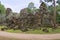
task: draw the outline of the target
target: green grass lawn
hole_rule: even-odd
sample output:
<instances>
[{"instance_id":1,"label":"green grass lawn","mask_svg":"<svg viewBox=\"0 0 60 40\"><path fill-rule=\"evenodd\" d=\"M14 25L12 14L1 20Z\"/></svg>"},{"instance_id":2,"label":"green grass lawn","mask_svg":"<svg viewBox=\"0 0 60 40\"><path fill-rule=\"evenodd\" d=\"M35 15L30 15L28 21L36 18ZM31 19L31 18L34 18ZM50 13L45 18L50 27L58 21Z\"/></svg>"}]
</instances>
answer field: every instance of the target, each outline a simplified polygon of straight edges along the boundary
<instances>
[{"instance_id":1,"label":"green grass lawn","mask_svg":"<svg viewBox=\"0 0 60 40\"><path fill-rule=\"evenodd\" d=\"M15 30L11 29L9 30L5 30L6 32L17 33L21 33L32 34L49 34L60 33L60 29L59 28L52 31L52 28L48 28L49 32L46 32L48 33L41 31L43 30L32 30L24 32L23 32L20 30ZM5 26L0 26L0 29L4 27Z\"/></svg>"},{"instance_id":2,"label":"green grass lawn","mask_svg":"<svg viewBox=\"0 0 60 40\"><path fill-rule=\"evenodd\" d=\"M50 29L49 27L49 32L46 32L48 33L41 31L43 30L32 30L24 32L22 32L21 30L17 30L9 29L11 30L6 30L7 32L16 33L21 33L32 34L49 34L60 33L60 29L56 29L52 31L51 27Z\"/></svg>"}]
</instances>

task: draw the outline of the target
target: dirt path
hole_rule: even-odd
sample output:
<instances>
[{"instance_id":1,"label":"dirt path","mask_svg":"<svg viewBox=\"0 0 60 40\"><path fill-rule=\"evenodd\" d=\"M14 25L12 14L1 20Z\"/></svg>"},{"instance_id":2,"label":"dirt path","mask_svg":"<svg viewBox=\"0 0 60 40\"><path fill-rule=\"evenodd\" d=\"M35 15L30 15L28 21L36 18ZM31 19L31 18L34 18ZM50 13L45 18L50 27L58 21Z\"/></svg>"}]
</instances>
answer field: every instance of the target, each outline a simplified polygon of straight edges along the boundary
<instances>
[{"instance_id":1,"label":"dirt path","mask_svg":"<svg viewBox=\"0 0 60 40\"><path fill-rule=\"evenodd\" d=\"M60 39L60 34L23 34L15 33L11 33L0 31L0 36L5 37L12 38L25 39Z\"/></svg>"}]
</instances>

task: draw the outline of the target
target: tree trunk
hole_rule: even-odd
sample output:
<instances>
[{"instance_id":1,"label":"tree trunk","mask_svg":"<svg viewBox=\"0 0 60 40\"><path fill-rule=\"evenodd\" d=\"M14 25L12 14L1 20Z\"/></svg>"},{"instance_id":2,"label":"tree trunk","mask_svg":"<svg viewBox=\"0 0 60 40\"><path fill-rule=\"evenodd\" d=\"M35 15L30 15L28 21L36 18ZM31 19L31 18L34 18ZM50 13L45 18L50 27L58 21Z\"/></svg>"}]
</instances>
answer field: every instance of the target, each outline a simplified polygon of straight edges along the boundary
<instances>
[{"instance_id":1,"label":"tree trunk","mask_svg":"<svg viewBox=\"0 0 60 40\"><path fill-rule=\"evenodd\" d=\"M54 9L53 18L54 27L52 28L56 28L57 27L56 22L56 7L55 0L53 0Z\"/></svg>"}]
</instances>

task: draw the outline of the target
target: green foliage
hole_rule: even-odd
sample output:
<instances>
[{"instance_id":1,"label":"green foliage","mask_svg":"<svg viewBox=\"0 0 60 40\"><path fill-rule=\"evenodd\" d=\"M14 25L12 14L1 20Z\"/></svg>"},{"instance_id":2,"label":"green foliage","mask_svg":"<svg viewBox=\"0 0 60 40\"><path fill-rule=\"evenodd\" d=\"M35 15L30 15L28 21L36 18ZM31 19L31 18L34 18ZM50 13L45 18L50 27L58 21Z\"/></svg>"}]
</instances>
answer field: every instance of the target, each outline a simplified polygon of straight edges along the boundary
<instances>
[{"instance_id":1,"label":"green foliage","mask_svg":"<svg viewBox=\"0 0 60 40\"><path fill-rule=\"evenodd\" d=\"M1 26L2 24L5 20L5 16L6 12L4 5L3 6L0 2L0 20Z\"/></svg>"},{"instance_id":2,"label":"green foliage","mask_svg":"<svg viewBox=\"0 0 60 40\"><path fill-rule=\"evenodd\" d=\"M57 0L57 2L60 6L60 0Z\"/></svg>"},{"instance_id":3,"label":"green foliage","mask_svg":"<svg viewBox=\"0 0 60 40\"><path fill-rule=\"evenodd\" d=\"M28 9L28 13L34 13L36 9L36 7L35 7L33 2L31 2L28 4L27 11Z\"/></svg>"},{"instance_id":4,"label":"green foliage","mask_svg":"<svg viewBox=\"0 0 60 40\"><path fill-rule=\"evenodd\" d=\"M16 33L22 33L22 31L21 30L17 30L9 29L11 30L6 30L7 32Z\"/></svg>"},{"instance_id":5,"label":"green foliage","mask_svg":"<svg viewBox=\"0 0 60 40\"><path fill-rule=\"evenodd\" d=\"M28 8L32 9L33 7L34 9L34 3L32 1L30 4L29 2Z\"/></svg>"},{"instance_id":6,"label":"green foliage","mask_svg":"<svg viewBox=\"0 0 60 40\"><path fill-rule=\"evenodd\" d=\"M4 5L3 6L0 2L0 23L4 22L2 21L6 19L4 18L6 13L6 11Z\"/></svg>"},{"instance_id":7,"label":"green foliage","mask_svg":"<svg viewBox=\"0 0 60 40\"><path fill-rule=\"evenodd\" d=\"M32 10L29 8L27 8L28 13L32 13Z\"/></svg>"},{"instance_id":8,"label":"green foliage","mask_svg":"<svg viewBox=\"0 0 60 40\"><path fill-rule=\"evenodd\" d=\"M3 6L0 2L0 14L5 14L6 11L5 10L4 4Z\"/></svg>"},{"instance_id":9,"label":"green foliage","mask_svg":"<svg viewBox=\"0 0 60 40\"><path fill-rule=\"evenodd\" d=\"M51 5L52 6L48 6L48 11L49 9L51 13L53 10L53 6Z\"/></svg>"},{"instance_id":10,"label":"green foliage","mask_svg":"<svg viewBox=\"0 0 60 40\"><path fill-rule=\"evenodd\" d=\"M52 0L43 0L46 2L52 2Z\"/></svg>"},{"instance_id":11,"label":"green foliage","mask_svg":"<svg viewBox=\"0 0 60 40\"><path fill-rule=\"evenodd\" d=\"M52 28L48 28L49 32L47 33L41 30L43 30L43 28L40 30L31 30L24 32L20 31L22 30L17 30L9 29L11 30L6 30L7 32L16 33L21 33L32 34L49 34L60 33L60 29L58 28L54 30Z\"/></svg>"},{"instance_id":12,"label":"green foliage","mask_svg":"<svg viewBox=\"0 0 60 40\"><path fill-rule=\"evenodd\" d=\"M60 5L58 6L56 6L57 16L57 22L60 23Z\"/></svg>"},{"instance_id":13,"label":"green foliage","mask_svg":"<svg viewBox=\"0 0 60 40\"><path fill-rule=\"evenodd\" d=\"M59 10L60 12L60 5L56 6L57 13Z\"/></svg>"},{"instance_id":14,"label":"green foliage","mask_svg":"<svg viewBox=\"0 0 60 40\"><path fill-rule=\"evenodd\" d=\"M54 0L46 0L42 1L44 0L40 0L41 3L45 1L45 2L52 2Z\"/></svg>"}]
</instances>

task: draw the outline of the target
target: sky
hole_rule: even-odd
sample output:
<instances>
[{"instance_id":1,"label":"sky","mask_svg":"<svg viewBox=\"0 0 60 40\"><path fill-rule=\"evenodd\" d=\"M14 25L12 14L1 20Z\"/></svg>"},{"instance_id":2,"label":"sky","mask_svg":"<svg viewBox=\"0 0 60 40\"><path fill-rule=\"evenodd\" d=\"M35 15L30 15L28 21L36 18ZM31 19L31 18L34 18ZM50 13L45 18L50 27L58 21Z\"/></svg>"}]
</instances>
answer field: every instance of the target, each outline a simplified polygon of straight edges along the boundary
<instances>
[{"instance_id":1,"label":"sky","mask_svg":"<svg viewBox=\"0 0 60 40\"><path fill-rule=\"evenodd\" d=\"M38 8L39 8L40 4L40 0L0 0L1 2L5 7L6 8L11 8L13 12L18 12L19 13L21 9L28 7L28 4L31 2L33 2L35 7ZM49 3L47 5L51 4L50 5L53 3ZM58 0L56 0L56 1L57 1Z\"/></svg>"},{"instance_id":2,"label":"sky","mask_svg":"<svg viewBox=\"0 0 60 40\"><path fill-rule=\"evenodd\" d=\"M10 8L14 11L12 12L18 12L19 13L21 9L26 8L30 2L33 2L35 6L35 7L39 8L40 2L39 4L39 0L0 0L1 2L5 7L6 8Z\"/></svg>"}]
</instances>

